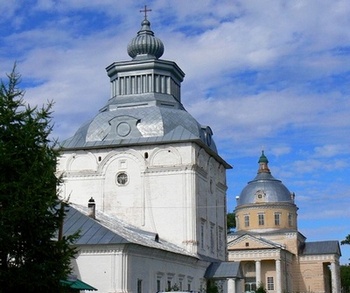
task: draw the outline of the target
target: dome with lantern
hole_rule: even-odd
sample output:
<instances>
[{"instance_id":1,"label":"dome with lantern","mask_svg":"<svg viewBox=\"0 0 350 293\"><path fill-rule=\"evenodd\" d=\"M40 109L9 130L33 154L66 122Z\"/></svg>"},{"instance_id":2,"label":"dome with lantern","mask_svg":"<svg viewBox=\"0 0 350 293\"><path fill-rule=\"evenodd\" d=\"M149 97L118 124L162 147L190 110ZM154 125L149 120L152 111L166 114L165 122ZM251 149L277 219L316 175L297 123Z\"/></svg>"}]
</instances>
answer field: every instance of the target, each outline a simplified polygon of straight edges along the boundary
<instances>
[{"instance_id":1,"label":"dome with lantern","mask_svg":"<svg viewBox=\"0 0 350 293\"><path fill-rule=\"evenodd\" d=\"M263 150L258 162L259 166L258 172L256 176L253 180L249 181L245 188L242 191L237 199L237 207L250 204L254 204L258 202L273 203L283 202L290 203L294 203L294 194L290 192L286 186L279 180L273 177L270 170L268 166L268 160Z\"/></svg>"}]
</instances>

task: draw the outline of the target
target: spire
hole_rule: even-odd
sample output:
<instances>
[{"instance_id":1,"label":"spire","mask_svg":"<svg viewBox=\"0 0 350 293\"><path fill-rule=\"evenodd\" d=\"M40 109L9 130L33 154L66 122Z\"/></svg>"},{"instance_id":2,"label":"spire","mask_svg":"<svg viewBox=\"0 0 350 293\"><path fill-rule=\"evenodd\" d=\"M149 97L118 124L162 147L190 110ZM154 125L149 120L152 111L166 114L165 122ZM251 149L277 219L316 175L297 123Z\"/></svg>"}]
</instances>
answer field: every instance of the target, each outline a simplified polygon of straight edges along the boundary
<instances>
[{"instance_id":1,"label":"spire","mask_svg":"<svg viewBox=\"0 0 350 293\"><path fill-rule=\"evenodd\" d=\"M147 18L147 12L151 11L151 9L147 9L147 6L145 6L144 10L140 10L140 12L144 12L144 19L141 24L141 28L136 37L132 39L127 48L128 53L131 58L136 59L158 59L163 55L164 51L164 46L161 40L155 37L153 32L150 27L150 23Z\"/></svg>"},{"instance_id":2,"label":"spire","mask_svg":"<svg viewBox=\"0 0 350 293\"><path fill-rule=\"evenodd\" d=\"M262 150L262 153L260 157L258 162L259 164L258 174L261 173L270 173L270 171L268 167L268 160L264 153L264 150Z\"/></svg>"}]
</instances>

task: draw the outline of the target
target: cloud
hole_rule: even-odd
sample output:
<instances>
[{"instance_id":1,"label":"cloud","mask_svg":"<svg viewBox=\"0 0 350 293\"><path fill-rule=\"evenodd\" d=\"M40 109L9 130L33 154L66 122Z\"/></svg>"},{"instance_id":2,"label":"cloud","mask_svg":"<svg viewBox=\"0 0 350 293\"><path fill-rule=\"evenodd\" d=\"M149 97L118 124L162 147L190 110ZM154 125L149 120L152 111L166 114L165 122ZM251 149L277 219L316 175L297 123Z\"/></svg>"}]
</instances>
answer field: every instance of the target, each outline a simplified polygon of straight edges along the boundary
<instances>
[{"instance_id":1,"label":"cloud","mask_svg":"<svg viewBox=\"0 0 350 293\"><path fill-rule=\"evenodd\" d=\"M315 147L314 152L314 156L317 157L328 157L326 158L333 157L338 155L349 154L350 152L350 151L349 147L344 145L338 144L328 144L326 145Z\"/></svg>"},{"instance_id":2,"label":"cloud","mask_svg":"<svg viewBox=\"0 0 350 293\"><path fill-rule=\"evenodd\" d=\"M229 0L177 1L155 0L148 6L153 10L148 14L152 29L165 45L164 59L175 61L186 74L182 87L182 101L187 110L201 123L211 126L221 156L235 167L228 172L229 198L228 209L233 210L235 203L234 198L256 174L258 161L262 147L266 150L273 175L284 182L289 189L296 192L301 223L311 221L318 234L321 225L327 226L320 219L331 220L348 214L349 201L345 195L350 187L348 181L350 130L350 71L350 4L348 0L277 1L273 0ZM138 1L91 0L63 1L46 0L32 1L0 1L0 72L2 77L11 70L13 62L17 60L28 102L40 105L51 99L55 100L54 113L54 136L64 139L72 135L83 122L92 118L109 98L109 80L104 68L115 61L130 60L126 50L128 42L136 35L143 17L139 11L145 4Z\"/></svg>"}]
</instances>

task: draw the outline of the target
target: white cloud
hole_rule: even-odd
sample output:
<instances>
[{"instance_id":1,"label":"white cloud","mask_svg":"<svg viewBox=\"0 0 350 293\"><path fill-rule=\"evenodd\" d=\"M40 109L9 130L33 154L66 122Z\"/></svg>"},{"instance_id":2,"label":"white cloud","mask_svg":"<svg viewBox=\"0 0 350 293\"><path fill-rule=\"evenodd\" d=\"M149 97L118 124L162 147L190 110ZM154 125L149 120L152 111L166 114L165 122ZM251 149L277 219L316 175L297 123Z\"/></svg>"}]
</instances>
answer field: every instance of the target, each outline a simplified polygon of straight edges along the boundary
<instances>
[{"instance_id":1,"label":"white cloud","mask_svg":"<svg viewBox=\"0 0 350 293\"><path fill-rule=\"evenodd\" d=\"M314 156L317 157L332 157L341 154L348 154L350 151L349 146L342 145L338 144L329 144L321 146L315 148L314 150L315 152Z\"/></svg>"},{"instance_id":2,"label":"white cloud","mask_svg":"<svg viewBox=\"0 0 350 293\"><path fill-rule=\"evenodd\" d=\"M149 19L156 36L164 42L165 52L162 58L175 61L186 74L182 94L182 100L187 110L201 123L210 125L214 132L214 137L223 157L235 166L228 179L230 194L235 195L256 175L258 157L263 147L269 157L271 170L277 179L282 179L289 189L297 192L297 201L303 210L300 220L331 218L348 213L349 202L344 195L350 187L347 173L350 163L348 158L350 142L350 90L349 86L350 48L350 4L348 0L319 0L301 1L249 0L233 1L229 0L175 1L155 0L150 5ZM40 105L48 99L54 99L55 135L63 139L73 134L84 121L93 117L109 98L109 81L104 68L115 61L130 60L126 51L128 42L136 35L143 17L139 11L145 4L138 1L91 0L63 1L0 1L0 42L2 49L0 53L0 73L9 72L14 61L19 61L18 70L22 74L26 92L25 99L31 103ZM317 212L311 211L317 198ZM342 203L330 205L332 198ZM235 200L230 200L230 210Z\"/></svg>"}]
</instances>

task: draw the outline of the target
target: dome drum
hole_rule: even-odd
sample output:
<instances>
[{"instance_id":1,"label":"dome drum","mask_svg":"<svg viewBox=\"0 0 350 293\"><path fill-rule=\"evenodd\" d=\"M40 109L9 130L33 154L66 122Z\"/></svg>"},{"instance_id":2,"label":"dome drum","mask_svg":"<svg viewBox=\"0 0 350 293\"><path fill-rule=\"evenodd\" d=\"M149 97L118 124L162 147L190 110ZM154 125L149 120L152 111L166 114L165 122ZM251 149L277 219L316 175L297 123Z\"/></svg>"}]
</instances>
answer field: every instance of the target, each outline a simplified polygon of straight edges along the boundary
<instances>
[{"instance_id":1,"label":"dome drum","mask_svg":"<svg viewBox=\"0 0 350 293\"><path fill-rule=\"evenodd\" d=\"M259 167L257 176L251 181L249 181L247 185L236 198L237 204L235 211L237 226L237 231L255 231L263 232L275 230L297 230L297 211L298 209L294 201L295 195L289 191L285 185L281 181L276 179L272 176L268 166L268 160L262 151L262 154L259 160Z\"/></svg>"},{"instance_id":2,"label":"dome drum","mask_svg":"<svg viewBox=\"0 0 350 293\"><path fill-rule=\"evenodd\" d=\"M263 232L275 230L297 230L297 208L295 204L287 203L270 203L262 205L253 204L240 207L235 210L237 229L237 231L250 231Z\"/></svg>"}]
</instances>

